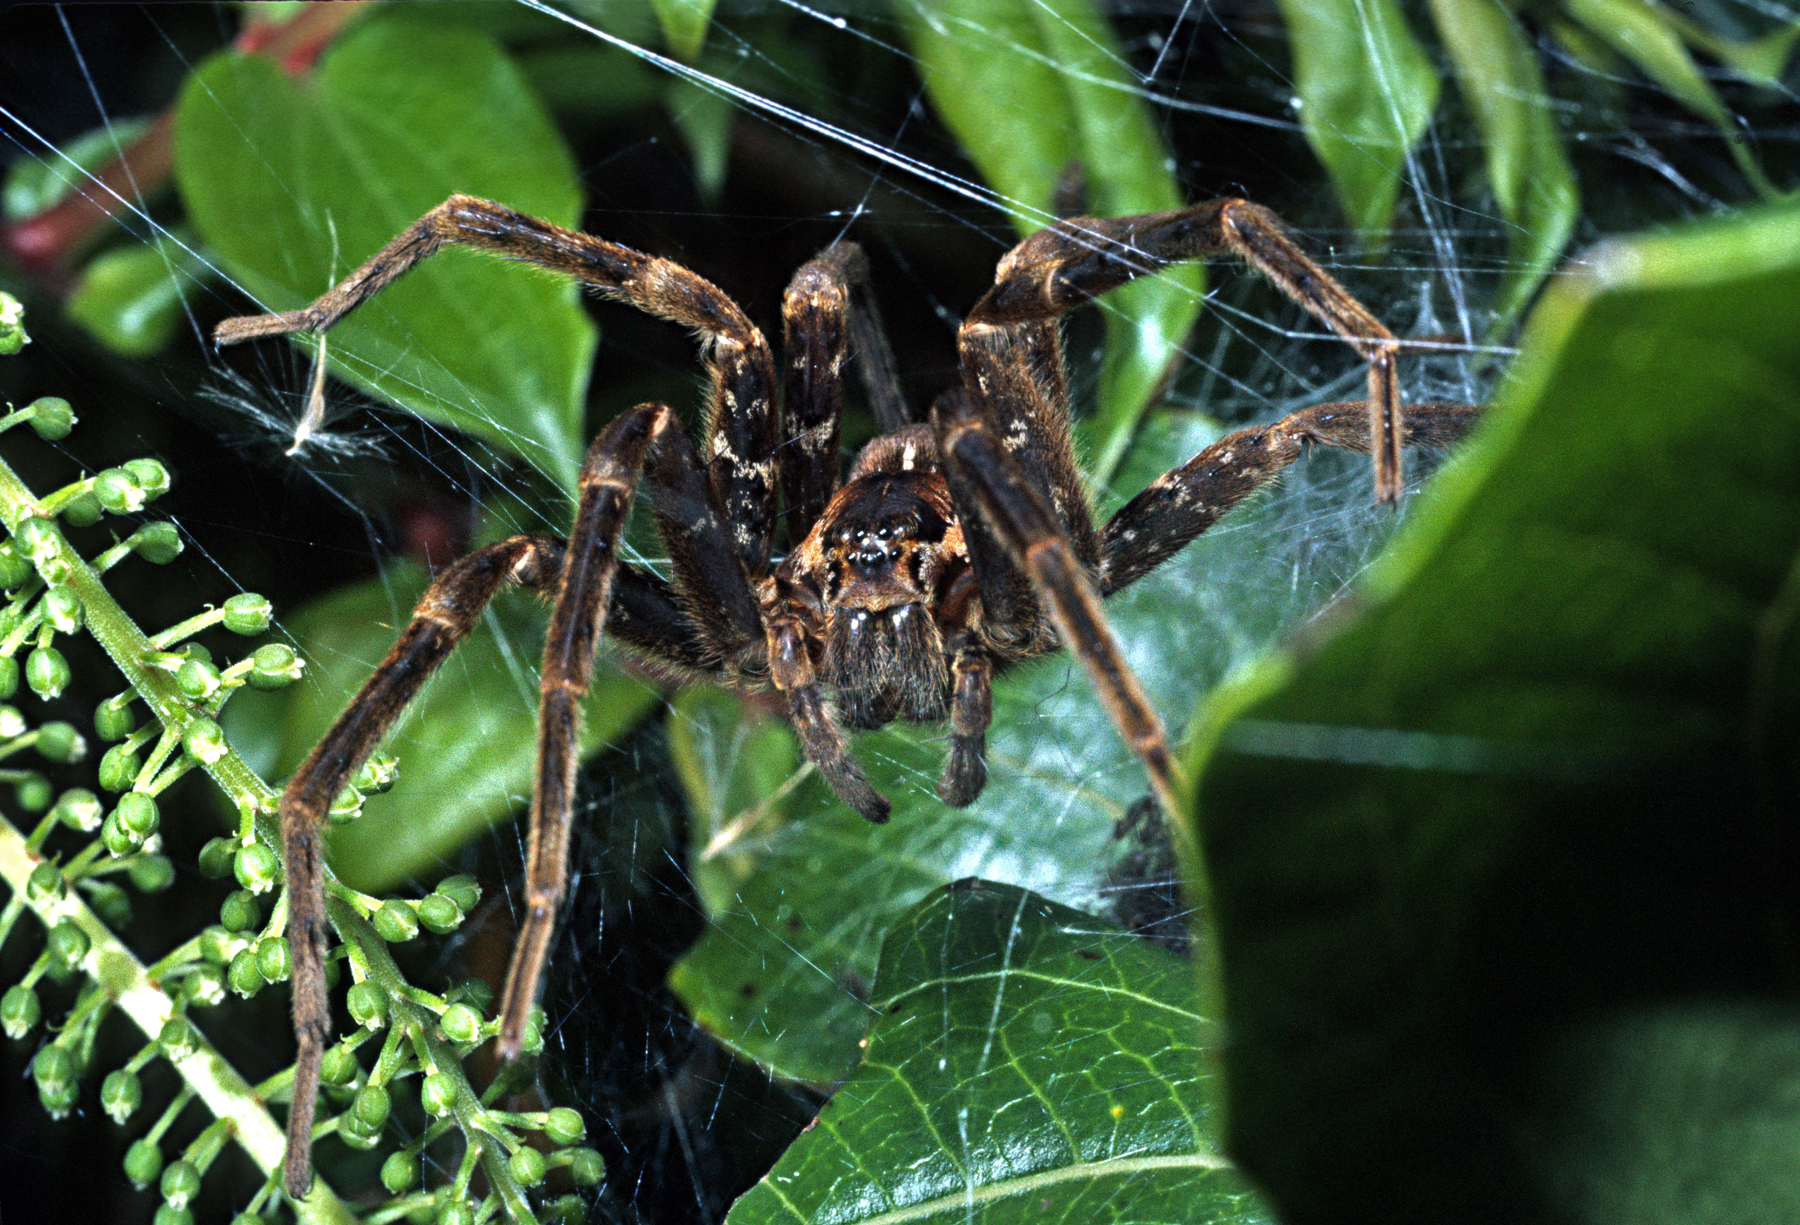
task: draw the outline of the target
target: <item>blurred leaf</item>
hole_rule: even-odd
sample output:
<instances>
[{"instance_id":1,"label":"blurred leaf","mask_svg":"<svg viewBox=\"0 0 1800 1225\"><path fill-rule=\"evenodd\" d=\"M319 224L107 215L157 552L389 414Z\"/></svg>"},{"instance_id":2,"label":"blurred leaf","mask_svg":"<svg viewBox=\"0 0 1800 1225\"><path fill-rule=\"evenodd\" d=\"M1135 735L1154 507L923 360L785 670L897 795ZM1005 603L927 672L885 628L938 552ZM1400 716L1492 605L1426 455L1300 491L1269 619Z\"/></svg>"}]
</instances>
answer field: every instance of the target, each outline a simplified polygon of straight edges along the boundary
<instances>
[{"instance_id":1,"label":"blurred leaf","mask_svg":"<svg viewBox=\"0 0 1800 1225\"><path fill-rule=\"evenodd\" d=\"M574 225L579 203L571 157L519 73L488 38L461 26L430 24L388 11L361 23L329 50L310 79L296 83L260 57L221 54L200 67L183 92L178 122L177 172L190 217L227 269L269 310L295 309L309 302L455 191L485 196L557 224ZM333 370L376 396L517 453L571 489L584 445L583 402L595 337L573 287L470 252L449 252L428 260L332 331L329 352Z\"/></svg>"},{"instance_id":2,"label":"blurred leaf","mask_svg":"<svg viewBox=\"0 0 1800 1225\"><path fill-rule=\"evenodd\" d=\"M532 791L536 752L537 670L547 612L542 602L504 591L468 639L452 654L384 742L384 749L399 756L400 779L391 792L369 799L363 817L331 831L330 861L347 885L368 892L386 891L414 876L432 876L468 840L524 808ZM278 695L235 702L225 711L231 740L266 777L282 779L295 770L391 648L430 579L421 566L397 563L380 578L345 587L283 621L308 664L304 678ZM584 753L618 737L657 703L656 690L614 669L600 667L583 710L582 744Z\"/></svg>"},{"instance_id":3,"label":"blurred leaf","mask_svg":"<svg viewBox=\"0 0 1800 1225\"><path fill-rule=\"evenodd\" d=\"M1339 198L1364 245L1376 249L1385 241L1400 186L1407 179L1406 160L1429 122L1438 100L1439 76L1393 0L1282 0L1280 7L1290 35L1301 125L1314 151L1328 170Z\"/></svg>"},{"instance_id":4,"label":"blurred leaf","mask_svg":"<svg viewBox=\"0 0 1800 1225\"><path fill-rule=\"evenodd\" d=\"M1507 328L1561 256L1574 227L1580 195L1554 121L1536 54L1508 9L1497 0L1432 0L1432 14L1459 79L1460 90L1482 134L1489 181L1502 213L1512 226L1507 275L1495 304L1496 330Z\"/></svg>"},{"instance_id":5,"label":"blurred leaf","mask_svg":"<svg viewBox=\"0 0 1800 1225\"><path fill-rule=\"evenodd\" d=\"M652 0L651 6L655 12L669 47L678 58L690 62L697 58L703 46L716 0Z\"/></svg>"},{"instance_id":6,"label":"blurred leaf","mask_svg":"<svg viewBox=\"0 0 1800 1225\"><path fill-rule=\"evenodd\" d=\"M1054 222L1057 187L1073 165L1085 174L1088 212L1105 217L1172 209L1185 203L1172 175L1170 159L1127 63L1099 9L1084 0L1004 0L914 0L902 10L911 46L933 104L1010 213L1021 237ZM1107 295L1108 340L1096 413L1082 424L1090 471L1099 483L1110 477L1198 314L1204 276L1190 265L1138 282Z\"/></svg>"},{"instance_id":7,"label":"blurred leaf","mask_svg":"<svg viewBox=\"0 0 1800 1225\"><path fill-rule=\"evenodd\" d=\"M1754 190L1768 198L1778 194L1764 175L1735 118L1722 103L1681 40L1667 12L1642 0L1563 0L1566 12L1619 54L1635 64L1649 78L1718 129L1738 166Z\"/></svg>"},{"instance_id":8,"label":"blurred leaf","mask_svg":"<svg viewBox=\"0 0 1800 1225\"><path fill-rule=\"evenodd\" d=\"M74 184L84 181L129 147L149 128L152 121L147 117L117 119L63 144L53 156L16 158L8 167L0 194L0 215L9 221L21 221L50 208L70 193Z\"/></svg>"},{"instance_id":9,"label":"blurred leaf","mask_svg":"<svg viewBox=\"0 0 1800 1225\"><path fill-rule=\"evenodd\" d=\"M906 914L883 941L865 1060L780 1163L734 1206L729 1221L1031 1221L1236 1222L1268 1219L1245 1185L1217 1150L1198 1041L1207 1022L1194 1013L1191 967L1119 929L1016 888L972 882L938 891Z\"/></svg>"},{"instance_id":10,"label":"blurred leaf","mask_svg":"<svg viewBox=\"0 0 1800 1225\"><path fill-rule=\"evenodd\" d=\"M195 286L211 281L211 271L205 259L179 234L164 234L148 245L123 247L103 253L85 265L78 287L68 302L68 314L115 352L128 357L148 356L166 345L185 316L185 299Z\"/></svg>"},{"instance_id":11,"label":"blurred leaf","mask_svg":"<svg viewBox=\"0 0 1800 1225\"><path fill-rule=\"evenodd\" d=\"M1506 396L1459 464L1440 476L1412 532L1369 573L1357 617L1321 647L1275 658L1216 698L1192 752L1230 1007L1231 1148L1292 1218L1391 1221L1793 1219L1800 1060L1793 1038L1794 932L1800 920L1793 870L1800 837L1800 349L1793 344L1791 303L1800 300L1800 210L1791 205L1595 249L1540 304Z\"/></svg>"},{"instance_id":12,"label":"blurred leaf","mask_svg":"<svg viewBox=\"0 0 1800 1225\"><path fill-rule=\"evenodd\" d=\"M737 115L737 105L724 95L704 88L684 78L671 81L666 91L665 104L682 134L693 162L695 177L703 197L714 199L723 183L727 167L731 134Z\"/></svg>"}]
</instances>

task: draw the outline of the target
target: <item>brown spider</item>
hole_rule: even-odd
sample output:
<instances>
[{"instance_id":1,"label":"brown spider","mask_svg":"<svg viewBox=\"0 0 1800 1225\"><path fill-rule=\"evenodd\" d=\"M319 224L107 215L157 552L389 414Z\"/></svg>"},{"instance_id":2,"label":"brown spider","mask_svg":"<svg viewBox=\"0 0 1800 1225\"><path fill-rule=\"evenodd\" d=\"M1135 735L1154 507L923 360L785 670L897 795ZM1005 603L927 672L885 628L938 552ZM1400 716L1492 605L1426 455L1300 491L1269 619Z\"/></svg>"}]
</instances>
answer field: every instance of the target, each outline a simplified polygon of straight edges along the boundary
<instances>
[{"instance_id":1,"label":"brown spider","mask_svg":"<svg viewBox=\"0 0 1800 1225\"><path fill-rule=\"evenodd\" d=\"M564 890L579 699L588 687L602 631L693 676L744 690L780 689L808 757L843 800L871 821L885 821L890 807L850 754L844 729L949 719L951 743L937 794L950 807L972 803L986 782L984 746L995 672L1071 643L1166 810L1174 810L1173 768L1164 729L1116 645L1100 601L1145 575L1295 460L1309 441L1375 454L1379 497L1397 497L1401 441L1441 447L1457 439L1479 409L1468 405L1412 405L1402 422L1393 365L1401 343L1300 250L1270 211L1237 199L1129 218L1065 220L1014 247L959 332L964 386L939 398L925 424L905 420L884 335L865 297L865 262L856 246L839 242L798 272L787 290L785 411L777 408L775 364L763 335L725 293L682 266L459 194L437 207L307 309L221 322L216 343L326 328L445 244L466 244L573 276L599 294L698 331L711 359L706 458L668 407L645 403L614 419L587 451L569 537L524 534L477 550L438 575L394 648L289 783L281 803L298 1046L284 1182L292 1196L306 1192L319 1065L327 1032L325 883L319 835L331 802L504 583L520 584L554 599L541 677L539 760L527 855L527 910L501 1001L500 1057L516 1057ZM1225 253L1238 254L1355 346L1370 366L1369 400L1321 405L1223 438L1160 478L1097 528L1077 471L1060 352L1058 317L1091 298L1171 263ZM839 480L839 420L845 364L853 346L882 430ZM618 559L617 546L640 476L671 559L672 580ZM784 518L791 551L775 556L776 524Z\"/></svg>"}]
</instances>

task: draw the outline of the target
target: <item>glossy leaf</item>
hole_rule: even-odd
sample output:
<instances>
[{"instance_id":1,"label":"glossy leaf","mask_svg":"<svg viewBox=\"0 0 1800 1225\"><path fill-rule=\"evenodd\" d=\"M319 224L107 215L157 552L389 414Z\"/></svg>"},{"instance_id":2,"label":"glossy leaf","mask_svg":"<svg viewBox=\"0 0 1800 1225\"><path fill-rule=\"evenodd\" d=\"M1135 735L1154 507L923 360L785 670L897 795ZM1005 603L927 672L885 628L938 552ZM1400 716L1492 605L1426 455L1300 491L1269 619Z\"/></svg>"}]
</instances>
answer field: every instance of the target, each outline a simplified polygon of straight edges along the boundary
<instances>
[{"instance_id":1,"label":"glossy leaf","mask_svg":"<svg viewBox=\"0 0 1800 1225\"><path fill-rule=\"evenodd\" d=\"M267 310L292 310L310 301L455 191L489 197L548 221L572 226L579 206L572 158L518 72L491 41L468 28L420 21L394 11L365 21L328 50L309 79L295 82L261 57L221 54L200 67L183 91L178 122L177 175L192 222L226 267ZM332 370L381 398L520 455L571 489L583 447L582 407L595 336L572 287L467 251L450 251L427 261L330 332Z\"/></svg>"},{"instance_id":2,"label":"glossy leaf","mask_svg":"<svg viewBox=\"0 0 1800 1225\"><path fill-rule=\"evenodd\" d=\"M1378 247L1384 242L1401 184L1407 180L1406 161L1430 120L1438 98L1439 76L1393 0L1282 0L1280 7L1289 31L1301 125L1313 150L1328 171L1343 207L1365 246Z\"/></svg>"},{"instance_id":3,"label":"glossy leaf","mask_svg":"<svg viewBox=\"0 0 1800 1225\"><path fill-rule=\"evenodd\" d=\"M425 688L383 745L399 758L400 778L392 790L368 801L363 817L331 830L330 861L345 883L368 892L384 891L412 877L441 875L448 858L468 840L522 809L531 795L535 765L537 678L546 609L524 594L502 592L489 614ZM304 679L277 694L239 697L226 711L230 739L265 776L283 779L297 767L391 648L429 579L421 566L393 565L383 577L339 590L283 622L307 661ZM621 735L657 703L656 690L617 670L601 667L583 711L582 744L589 751Z\"/></svg>"},{"instance_id":4,"label":"glossy leaf","mask_svg":"<svg viewBox=\"0 0 1800 1225\"><path fill-rule=\"evenodd\" d=\"M205 259L177 236L160 238L148 245L125 247L103 253L84 267L80 284L68 302L68 314L116 353L138 358L155 352L168 343L183 320L187 296L193 287L211 277Z\"/></svg>"},{"instance_id":5,"label":"glossy leaf","mask_svg":"<svg viewBox=\"0 0 1800 1225\"><path fill-rule=\"evenodd\" d=\"M1553 120L1551 104L1534 50L1509 10L1497 0L1433 0L1432 11L1441 39L1458 75L1461 96L1472 112L1482 136L1489 182L1502 214L1513 225L1508 254L1509 270L1494 307L1499 327L1508 327L1560 258L1572 232L1579 203L1579 191Z\"/></svg>"},{"instance_id":6,"label":"glossy leaf","mask_svg":"<svg viewBox=\"0 0 1800 1225\"><path fill-rule=\"evenodd\" d=\"M1114 216L1173 208L1186 203L1170 171L1168 155L1112 33L1097 8L1084 0L1030 3L1025 0L913 0L901 9L917 64L934 105L1012 217L1021 238L1055 221L1057 189L1073 166L1085 176L1085 212ZM1200 270L1189 266L1148 279L1108 295L1108 349L1095 413L1083 424L1092 472L1101 481L1111 476L1172 359L1197 317L1203 280Z\"/></svg>"},{"instance_id":7,"label":"glossy leaf","mask_svg":"<svg viewBox=\"0 0 1800 1225\"><path fill-rule=\"evenodd\" d=\"M1295 1220L1355 1217L1377 1198L1385 1220L1691 1220L1701 1213L1769 1221L1792 1216L1795 1127L1789 932L1800 914L1791 881L1800 773L1800 350L1793 344L1791 303L1800 300L1800 212L1791 205L1595 249L1540 304L1508 392L1458 466L1441 476L1412 532L1369 573L1358 617L1321 648L1275 658L1215 701L1189 762L1202 773L1198 799L1221 939L1233 1038L1227 1054L1234 1151Z\"/></svg>"},{"instance_id":8,"label":"glossy leaf","mask_svg":"<svg viewBox=\"0 0 1800 1225\"><path fill-rule=\"evenodd\" d=\"M864 1061L777 1166L733 1207L730 1222L987 1221L1240 1222L1266 1219L1245 1184L1217 1152L1199 1042L1207 1021L1194 1013L1191 971L1187 963L1109 925L1016 888L968 882L936 892L902 918L884 940Z\"/></svg>"}]
</instances>

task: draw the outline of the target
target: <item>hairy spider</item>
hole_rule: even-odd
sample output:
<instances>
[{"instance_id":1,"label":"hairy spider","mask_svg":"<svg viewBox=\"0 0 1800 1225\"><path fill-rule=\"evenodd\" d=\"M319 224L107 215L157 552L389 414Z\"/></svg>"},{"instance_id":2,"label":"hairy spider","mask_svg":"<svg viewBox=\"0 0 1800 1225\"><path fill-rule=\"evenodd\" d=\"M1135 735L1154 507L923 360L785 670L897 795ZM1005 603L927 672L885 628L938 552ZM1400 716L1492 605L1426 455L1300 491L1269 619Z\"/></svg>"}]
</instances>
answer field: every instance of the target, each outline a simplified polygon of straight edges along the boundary
<instances>
[{"instance_id":1,"label":"hairy spider","mask_svg":"<svg viewBox=\"0 0 1800 1225\"><path fill-rule=\"evenodd\" d=\"M554 599L541 677L538 766L527 854L526 913L501 1001L501 1057L517 1055L564 889L578 712L603 632L698 679L784 694L805 753L841 799L873 822L890 810L850 753L844 729L949 720L949 750L937 791L947 806L970 804L986 782L984 747L995 672L1069 643L1168 810L1173 808L1173 769L1163 725L1121 655L1100 603L1169 558L1316 442L1375 454L1379 497L1397 497L1401 442L1444 447L1460 435L1479 409L1440 403L1400 409L1393 363L1402 343L1301 251L1270 211L1237 199L1122 219L1067 219L1014 247L959 332L963 387L939 398L925 423L905 419L884 334L867 299L863 255L839 242L797 273L784 296L787 374L778 409L775 364L763 335L725 293L682 266L459 194L431 211L313 305L291 313L227 319L213 333L217 344L301 331L320 332L445 244L469 245L576 277L594 292L698 331L710 358L704 456L669 407L645 403L617 417L590 446L580 473L578 507L567 539L525 534L477 550L438 575L391 652L289 783L281 802L298 1050L285 1179L290 1195L305 1193L320 1059L328 1029L325 886L320 835L330 803L503 584L524 586ZM1060 352L1059 316L1094 297L1173 262L1229 253L1243 258L1353 345L1370 366L1369 400L1321 405L1226 437L1155 481L1099 528L1078 475ZM839 418L846 361L854 349L882 431L839 478ZM617 544L640 479L671 560L671 580L618 558ZM777 557L778 523L792 547Z\"/></svg>"}]
</instances>

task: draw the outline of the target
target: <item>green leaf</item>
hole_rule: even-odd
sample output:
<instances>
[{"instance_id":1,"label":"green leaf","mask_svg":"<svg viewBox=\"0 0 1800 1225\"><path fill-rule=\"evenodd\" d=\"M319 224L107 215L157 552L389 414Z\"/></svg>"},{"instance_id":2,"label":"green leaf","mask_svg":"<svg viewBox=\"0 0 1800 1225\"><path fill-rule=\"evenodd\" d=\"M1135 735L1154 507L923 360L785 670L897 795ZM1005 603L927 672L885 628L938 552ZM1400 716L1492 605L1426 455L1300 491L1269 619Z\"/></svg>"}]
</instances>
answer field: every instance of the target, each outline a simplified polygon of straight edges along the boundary
<instances>
[{"instance_id":1,"label":"green leaf","mask_svg":"<svg viewBox=\"0 0 1800 1225\"><path fill-rule=\"evenodd\" d=\"M1095 912L1107 908L1106 871L1123 850L1112 837L1115 824L1147 789L1145 776L1073 660L1059 656L1008 672L996 682L987 789L969 809L947 810L934 795L944 751L941 727L889 728L855 737L852 751L894 804L890 823L872 827L846 808L811 770L785 786L799 755L791 733L767 705L746 710L719 695L680 699L671 732L692 814L690 866L710 919L708 930L671 973L671 984L700 1022L742 1054L789 1078L831 1084L853 1064L868 1021L867 995L883 933L925 893L970 874L1005 881ZM1209 688L1298 626L1348 580L1406 516L1374 511L1367 463L1358 457L1323 455L1292 471L1279 496L1246 508L1108 604L1109 618L1154 704L1167 714L1191 710ZM1217 428L1190 414L1153 415L1121 469L1130 493L1216 438Z\"/></svg>"},{"instance_id":2,"label":"green leaf","mask_svg":"<svg viewBox=\"0 0 1800 1225\"><path fill-rule=\"evenodd\" d=\"M1762 172L1739 124L1717 95L1682 42L1673 20L1662 10L1641 0L1565 0L1564 7L1568 14L1679 101L1716 127L1753 190L1770 199L1779 194Z\"/></svg>"},{"instance_id":3,"label":"green leaf","mask_svg":"<svg viewBox=\"0 0 1800 1225\"><path fill-rule=\"evenodd\" d=\"M382 14L359 25L328 51L311 77L299 83L256 56L221 54L201 66L183 92L178 120L176 174L193 223L231 273L269 310L295 309L309 302L455 191L490 197L545 220L574 225L579 204L572 158L517 70L488 38L464 27L426 24L402 13ZM328 348L333 371L374 395L518 454L571 489L584 445L583 398L596 337L572 287L471 252L453 250L428 260L333 330Z\"/></svg>"},{"instance_id":4,"label":"green leaf","mask_svg":"<svg viewBox=\"0 0 1800 1225\"><path fill-rule=\"evenodd\" d=\"M1401 183L1407 178L1405 162L1429 122L1438 98L1439 76L1393 0L1282 0L1280 7L1289 31L1302 126L1308 141L1330 175L1340 201L1366 247L1379 247L1386 238Z\"/></svg>"},{"instance_id":5,"label":"green leaf","mask_svg":"<svg viewBox=\"0 0 1800 1225\"><path fill-rule=\"evenodd\" d=\"M675 55L685 61L692 62L702 49L716 0L652 0L652 6L665 38Z\"/></svg>"},{"instance_id":6,"label":"green leaf","mask_svg":"<svg viewBox=\"0 0 1800 1225\"><path fill-rule=\"evenodd\" d=\"M391 791L369 800L363 817L331 831L330 861L345 882L365 892L381 892L413 876L438 874L457 847L523 808L531 793L535 768L537 669L546 615L542 602L504 591L481 623L447 660L383 743L400 761L400 779ZM283 701L252 697L233 702L226 710L229 738L267 777L282 778L296 769L393 645L430 579L421 566L399 563L381 577L336 591L284 621L307 662L304 679L282 692ZM622 734L657 703L656 690L616 670L601 667L583 708L582 745L585 753Z\"/></svg>"},{"instance_id":7,"label":"green leaf","mask_svg":"<svg viewBox=\"0 0 1800 1225\"><path fill-rule=\"evenodd\" d=\"M1199 1040L1207 1021L1194 1013L1191 967L1114 927L1016 888L968 881L936 892L901 919L884 941L864 1062L770 1174L739 1200L728 1219L735 1225L782 1221L1034 1221L1235 1222L1267 1219L1245 1185L1218 1151L1209 1110Z\"/></svg>"},{"instance_id":8,"label":"green leaf","mask_svg":"<svg viewBox=\"0 0 1800 1225\"><path fill-rule=\"evenodd\" d=\"M933 104L1010 213L1022 237L1054 221L1057 188L1072 165L1084 171L1088 209L1096 215L1114 216L1176 208L1185 202L1171 172L1170 158L1117 41L1097 8L1086 1L915 0L902 11L912 49ZM1165 370L1198 316L1204 276L1191 265L1128 286L1107 296L1108 338L1096 413L1083 427L1091 471L1098 482L1110 477L1163 379Z\"/></svg>"},{"instance_id":9,"label":"green leaf","mask_svg":"<svg viewBox=\"0 0 1800 1225\"><path fill-rule=\"evenodd\" d=\"M1800 210L1791 205L1598 248L1544 297L1504 398L1458 464L1440 476L1410 534L1369 573L1357 617L1321 648L1275 659L1217 698L1192 752L1234 1038L1227 1054L1234 1151L1294 1219L1356 1218L1378 1196L1386 1220L1789 1220L1796 1210L1791 1169L1800 1062L1793 1054L1791 940L1800 912L1791 883L1800 753L1800 366L1790 308L1800 297Z\"/></svg>"},{"instance_id":10,"label":"green leaf","mask_svg":"<svg viewBox=\"0 0 1800 1225\"><path fill-rule=\"evenodd\" d=\"M1561 256L1572 232L1579 204L1579 192L1559 135L1535 52L1509 10L1497 0L1432 0L1432 13L1459 80L1460 89L1482 135L1489 181L1503 215L1512 226L1507 275L1495 302L1496 331L1507 328Z\"/></svg>"},{"instance_id":11,"label":"green leaf","mask_svg":"<svg viewBox=\"0 0 1800 1225\"><path fill-rule=\"evenodd\" d=\"M68 314L115 352L128 357L148 356L165 346L183 320L187 295L191 288L211 278L206 260L177 236L160 236L149 245L124 247L104 253L86 264L78 288L68 302Z\"/></svg>"}]
</instances>

